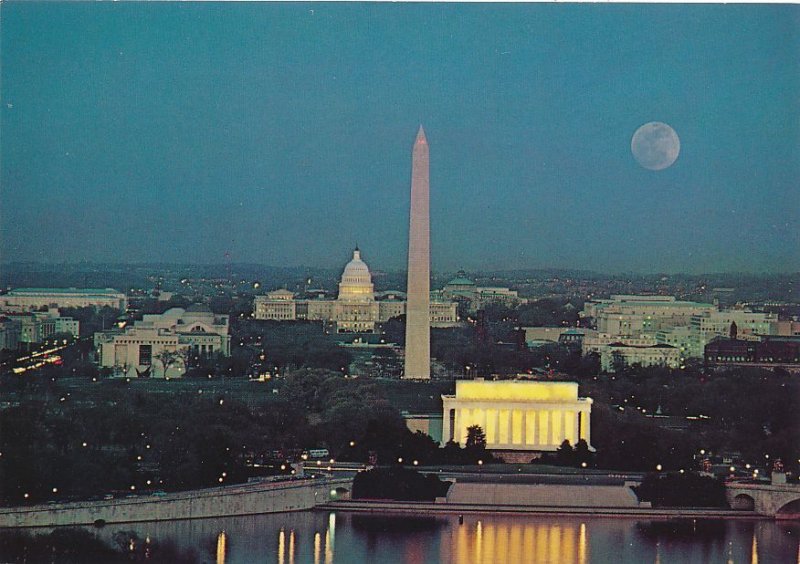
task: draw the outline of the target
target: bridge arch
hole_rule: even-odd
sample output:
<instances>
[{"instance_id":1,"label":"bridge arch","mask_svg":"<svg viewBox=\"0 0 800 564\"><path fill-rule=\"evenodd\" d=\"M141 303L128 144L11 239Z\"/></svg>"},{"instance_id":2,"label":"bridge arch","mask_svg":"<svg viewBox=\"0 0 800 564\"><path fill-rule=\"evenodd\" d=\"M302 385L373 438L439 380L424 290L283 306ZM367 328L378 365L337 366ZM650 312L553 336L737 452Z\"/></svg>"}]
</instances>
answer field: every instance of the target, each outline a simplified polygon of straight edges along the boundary
<instances>
[{"instance_id":1,"label":"bridge arch","mask_svg":"<svg viewBox=\"0 0 800 564\"><path fill-rule=\"evenodd\" d=\"M776 512L776 516L796 515L800 515L800 497L797 498L786 503L778 508Z\"/></svg>"},{"instance_id":2,"label":"bridge arch","mask_svg":"<svg viewBox=\"0 0 800 564\"><path fill-rule=\"evenodd\" d=\"M740 493L734 497L731 503L731 508L735 510L747 510L751 511L755 509L755 500L753 496L744 493Z\"/></svg>"}]
</instances>

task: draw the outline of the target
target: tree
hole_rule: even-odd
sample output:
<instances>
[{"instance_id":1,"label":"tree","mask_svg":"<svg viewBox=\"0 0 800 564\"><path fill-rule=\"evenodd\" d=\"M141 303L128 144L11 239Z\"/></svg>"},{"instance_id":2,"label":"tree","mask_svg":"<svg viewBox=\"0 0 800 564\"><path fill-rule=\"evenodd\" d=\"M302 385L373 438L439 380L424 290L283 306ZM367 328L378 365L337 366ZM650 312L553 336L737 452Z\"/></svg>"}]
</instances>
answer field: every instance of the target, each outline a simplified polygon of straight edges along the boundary
<instances>
[{"instance_id":1,"label":"tree","mask_svg":"<svg viewBox=\"0 0 800 564\"><path fill-rule=\"evenodd\" d=\"M485 433L481 427L477 425L473 425L467 428L467 432L466 447L468 450L481 451L485 450L486 446L486 437Z\"/></svg>"},{"instance_id":2,"label":"tree","mask_svg":"<svg viewBox=\"0 0 800 564\"><path fill-rule=\"evenodd\" d=\"M162 363L163 369L163 374L166 379L168 368L177 361L180 353L173 351L169 351L163 348L155 357Z\"/></svg>"},{"instance_id":3,"label":"tree","mask_svg":"<svg viewBox=\"0 0 800 564\"><path fill-rule=\"evenodd\" d=\"M564 466L570 466L574 465L575 461L575 453L569 441L565 439L560 446L556 451L556 460L557 464Z\"/></svg>"},{"instance_id":4,"label":"tree","mask_svg":"<svg viewBox=\"0 0 800 564\"><path fill-rule=\"evenodd\" d=\"M585 439L580 439L575 447L574 452L574 462L578 465L585 463L588 465L590 465L592 461L592 454L589 448L588 444Z\"/></svg>"}]
</instances>

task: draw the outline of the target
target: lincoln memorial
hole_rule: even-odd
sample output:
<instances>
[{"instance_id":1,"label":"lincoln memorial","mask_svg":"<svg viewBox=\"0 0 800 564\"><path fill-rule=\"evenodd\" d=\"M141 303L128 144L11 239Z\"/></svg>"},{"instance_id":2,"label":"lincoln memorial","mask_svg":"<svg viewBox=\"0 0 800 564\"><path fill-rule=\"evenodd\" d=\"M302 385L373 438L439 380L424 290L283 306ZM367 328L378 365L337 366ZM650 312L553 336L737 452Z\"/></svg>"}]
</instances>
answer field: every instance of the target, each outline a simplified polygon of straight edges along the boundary
<instances>
[{"instance_id":1,"label":"lincoln memorial","mask_svg":"<svg viewBox=\"0 0 800 564\"><path fill-rule=\"evenodd\" d=\"M487 449L497 451L555 451L566 438L573 446L582 438L590 445L590 418L592 398L578 398L578 384L573 382L495 381L472 380L468 381L456 381L456 395L443 395L443 425L442 442L451 440L465 445L468 427L477 425L482 428L486 436Z\"/></svg>"}]
</instances>

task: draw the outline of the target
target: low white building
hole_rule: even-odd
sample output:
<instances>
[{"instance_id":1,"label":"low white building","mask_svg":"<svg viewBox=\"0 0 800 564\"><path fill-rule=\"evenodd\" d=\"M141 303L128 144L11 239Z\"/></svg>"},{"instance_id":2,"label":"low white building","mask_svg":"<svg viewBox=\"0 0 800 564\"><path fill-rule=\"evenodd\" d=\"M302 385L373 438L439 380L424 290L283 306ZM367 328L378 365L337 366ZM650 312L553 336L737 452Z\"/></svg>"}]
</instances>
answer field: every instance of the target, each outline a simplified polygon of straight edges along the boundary
<instances>
[{"instance_id":1,"label":"low white building","mask_svg":"<svg viewBox=\"0 0 800 564\"><path fill-rule=\"evenodd\" d=\"M438 294L442 296L442 300L453 300L466 303L467 311L474 312L492 303L503 304L511 308L527 302L524 298L520 298L517 291L506 287L484 286L477 286L474 281L467 278L465 271L459 271L454 279L449 281Z\"/></svg>"},{"instance_id":2,"label":"low white building","mask_svg":"<svg viewBox=\"0 0 800 564\"><path fill-rule=\"evenodd\" d=\"M94 339L100 366L114 368L131 377L142 375L172 378L181 376L193 360L216 355L230 356L229 320L227 315L217 315L211 312L206 305L196 304L185 309L173 308L160 315L145 315L143 319L129 326L110 331L95 333Z\"/></svg>"},{"instance_id":3,"label":"low white building","mask_svg":"<svg viewBox=\"0 0 800 564\"><path fill-rule=\"evenodd\" d=\"M671 296L614 295L609 299L592 300L585 303L581 316L594 318L598 332L621 336L638 335L643 333L654 334L658 331L678 326L688 326L692 316L706 314L717 310L716 305L684 301L680 301Z\"/></svg>"},{"instance_id":4,"label":"low white building","mask_svg":"<svg viewBox=\"0 0 800 564\"><path fill-rule=\"evenodd\" d=\"M769 335L778 320L777 314L752 312L744 310L727 310L710 312L703 315L696 315L691 318L690 327L691 333L689 354L694 357L704 357L704 347L716 337L729 337L732 324L736 325L738 339L759 341L759 335Z\"/></svg>"},{"instance_id":5,"label":"low white building","mask_svg":"<svg viewBox=\"0 0 800 564\"><path fill-rule=\"evenodd\" d=\"M457 380L455 395L443 395L443 423L442 442L454 441L462 445L466 443L469 427L477 425L484 431L486 438L486 449L493 451L555 451L567 439L574 447L581 438L590 446L590 418L592 398L578 398L578 384L573 382L505 381Z\"/></svg>"},{"instance_id":6,"label":"low white building","mask_svg":"<svg viewBox=\"0 0 800 564\"><path fill-rule=\"evenodd\" d=\"M111 288L101 289L52 288L18 288L0 296L0 311L27 311L44 308L49 308L53 309L69 307L102 307L106 306L124 311L128 303L125 294Z\"/></svg>"},{"instance_id":7,"label":"low white building","mask_svg":"<svg viewBox=\"0 0 800 564\"><path fill-rule=\"evenodd\" d=\"M80 325L79 321L68 317L62 317L57 309L41 311L9 312L4 314L5 318L17 324L18 342L30 344L39 343L57 333L67 333L78 339Z\"/></svg>"},{"instance_id":8,"label":"low white building","mask_svg":"<svg viewBox=\"0 0 800 564\"><path fill-rule=\"evenodd\" d=\"M678 368L682 366L681 349L665 344L659 344L644 346L630 345L619 342L606 345L592 352L597 352L600 357L601 369L607 372L612 372L616 371L618 363L622 362L626 366L637 364L643 367L656 366L662 366L670 368Z\"/></svg>"}]
</instances>

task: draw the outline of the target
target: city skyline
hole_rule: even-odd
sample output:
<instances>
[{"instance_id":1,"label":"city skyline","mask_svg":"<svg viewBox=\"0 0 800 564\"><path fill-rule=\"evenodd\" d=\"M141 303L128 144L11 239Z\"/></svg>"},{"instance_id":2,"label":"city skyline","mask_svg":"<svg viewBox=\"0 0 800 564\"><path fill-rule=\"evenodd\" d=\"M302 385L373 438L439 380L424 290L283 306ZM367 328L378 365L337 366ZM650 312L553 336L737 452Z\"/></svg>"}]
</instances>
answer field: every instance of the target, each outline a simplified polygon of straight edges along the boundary
<instances>
[{"instance_id":1,"label":"city skyline","mask_svg":"<svg viewBox=\"0 0 800 564\"><path fill-rule=\"evenodd\" d=\"M376 270L401 271L406 260L409 168L406 151L420 122L431 141L431 268L438 272L558 268L607 272L793 272L800 264L796 187L800 172L800 128L794 94L800 85L796 6L719 6L211 5L4 5L2 31L2 211L0 215L0 261L184 262L202 264L238 263L335 268L358 242ZM642 124L655 121L670 124L680 138L680 154L673 165L657 171L642 168L631 153L631 137Z\"/></svg>"}]
</instances>

